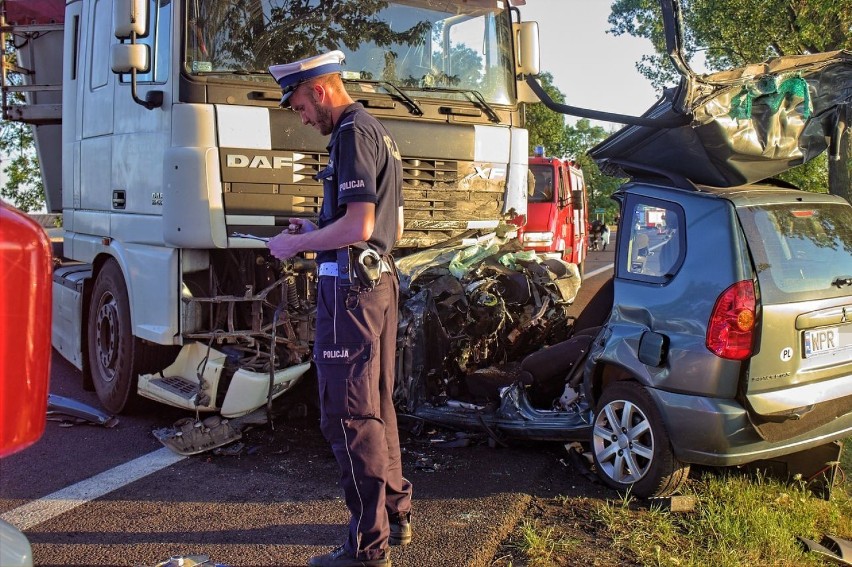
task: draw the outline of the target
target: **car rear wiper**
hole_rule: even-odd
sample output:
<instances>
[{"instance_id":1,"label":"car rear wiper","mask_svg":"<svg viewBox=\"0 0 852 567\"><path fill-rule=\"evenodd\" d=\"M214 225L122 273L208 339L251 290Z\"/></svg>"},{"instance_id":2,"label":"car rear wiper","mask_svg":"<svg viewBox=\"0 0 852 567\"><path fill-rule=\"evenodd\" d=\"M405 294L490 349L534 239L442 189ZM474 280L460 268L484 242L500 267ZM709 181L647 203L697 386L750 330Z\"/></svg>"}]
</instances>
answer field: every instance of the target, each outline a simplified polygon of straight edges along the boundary
<instances>
[{"instance_id":1,"label":"car rear wiper","mask_svg":"<svg viewBox=\"0 0 852 567\"><path fill-rule=\"evenodd\" d=\"M417 90L437 92L462 93L472 96L475 100L485 111L491 121L496 122L500 122L500 117L492 106L487 102L479 91L472 89L456 88L434 87L427 87L416 87Z\"/></svg>"},{"instance_id":2,"label":"car rear wiper","mask_svg":"<svg viewBox=\"0 0 852 567\"><path fill-rule=\"evenodd\" d=\"M833 282L832 280L832 285L836 286L840 288L844 286L852 286L852 276L847 276L846 275L837 277Z\"/></svg>"},{"instance_id":3,"label":"car rear wiper","mask_svg":"<svg viewBox=\"0 0 852 567\"><path fill-rule=\"evenodd\" d=\"M391 91L405 101L408 105L412 113L418 116L422 116L424 114L422 109L417 102L392 83L388 81L378 80L354 79L347 78L343 81L345 82L365 83L378 85L383 87L387 90Z\"/></svg>"}]
</instances>

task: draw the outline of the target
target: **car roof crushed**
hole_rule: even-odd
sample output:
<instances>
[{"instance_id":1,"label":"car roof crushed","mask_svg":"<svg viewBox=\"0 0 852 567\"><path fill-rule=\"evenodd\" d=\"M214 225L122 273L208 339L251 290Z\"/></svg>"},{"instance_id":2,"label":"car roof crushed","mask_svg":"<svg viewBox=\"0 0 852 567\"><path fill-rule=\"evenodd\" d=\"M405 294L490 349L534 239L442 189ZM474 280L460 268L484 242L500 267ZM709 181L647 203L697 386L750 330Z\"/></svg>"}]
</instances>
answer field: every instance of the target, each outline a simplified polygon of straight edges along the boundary
<instances>
[{"instance_id":1,"label":"car roof crushed","mask_svg":"<svg viewBox=\"0 0 852 567\"><path fill-rule=\"evenodd\" d=\"M679 88L670 90L642 117L669 120L678 115L691 117L690 123L671 128L627 125L588 152L606 174L625 177L649 172L681 176L695 183L724 187L744 185L766 179L812 159L827 149L833 152L842 132L838 127L840 109L852 101L852 51L837 51L810 55L777 57L762 63L703 76L693 75L684 77Z\"/></svg>"}]
</instances>

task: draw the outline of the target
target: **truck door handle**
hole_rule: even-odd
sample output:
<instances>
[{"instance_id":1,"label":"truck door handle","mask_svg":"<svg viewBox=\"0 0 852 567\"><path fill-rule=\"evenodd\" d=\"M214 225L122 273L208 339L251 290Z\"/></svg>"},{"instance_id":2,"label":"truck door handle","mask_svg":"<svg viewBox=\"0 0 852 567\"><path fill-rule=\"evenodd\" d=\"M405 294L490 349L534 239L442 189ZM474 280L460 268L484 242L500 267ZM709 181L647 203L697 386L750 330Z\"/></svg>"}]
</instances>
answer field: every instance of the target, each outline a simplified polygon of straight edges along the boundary
<instances>
[{"instance_id":1,"label":"truck door handle","mask_svg":"<svg viewBox=\"0 0 852 567\"><path fill-rule=\"evenodd\" d=\"M125 209L126 205L126 190L113 190L112 203L113 209Z\"/></svg>"}]
</instances>

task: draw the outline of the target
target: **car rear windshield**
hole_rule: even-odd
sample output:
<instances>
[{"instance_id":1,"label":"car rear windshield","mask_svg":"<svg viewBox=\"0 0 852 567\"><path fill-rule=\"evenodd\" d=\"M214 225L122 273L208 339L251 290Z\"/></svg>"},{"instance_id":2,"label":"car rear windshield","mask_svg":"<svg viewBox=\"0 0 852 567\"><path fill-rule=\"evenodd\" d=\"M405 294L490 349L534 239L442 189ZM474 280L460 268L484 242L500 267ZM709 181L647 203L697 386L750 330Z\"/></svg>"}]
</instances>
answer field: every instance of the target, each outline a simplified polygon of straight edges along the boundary
<instances>
[{"instance_id":1,"label":"car rear windshield","mask_svg":"<svg viewBox=\"0 0 852 567\"><path fill-rule=\"evenodd\" d=\"M760 286L765 302L778 303L852 295L852 207L839 204L820 203L816 204L790 204L757 206L737 209L755 262Z\"/></svg>"}]
</instances>

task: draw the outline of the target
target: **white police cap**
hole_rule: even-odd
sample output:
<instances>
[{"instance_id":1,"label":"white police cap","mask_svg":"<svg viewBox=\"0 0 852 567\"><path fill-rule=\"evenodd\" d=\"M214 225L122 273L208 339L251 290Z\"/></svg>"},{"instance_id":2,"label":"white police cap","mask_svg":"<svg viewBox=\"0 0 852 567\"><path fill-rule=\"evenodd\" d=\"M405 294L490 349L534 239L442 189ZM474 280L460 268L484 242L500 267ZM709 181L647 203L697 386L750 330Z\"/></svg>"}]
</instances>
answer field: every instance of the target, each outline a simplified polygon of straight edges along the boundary
<instances>
[{"instance_id":1,"label":"white police cap","mask_svg":"<svg viewBox=\"0 0 852 567\"><path fill-rule=\"evenodd\" d=\"M270 66L269 71L282 89L281 107L289 106L288 100L299 84L311 78L326 74L342 72L341 64L345 58L344 54L338 49L330 52L307 58L291 63Z\"/></svg>"}]
</instances>

